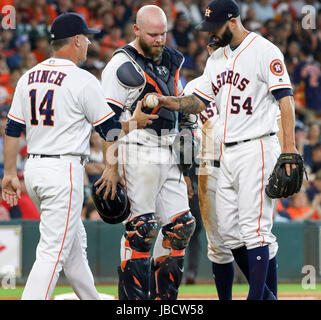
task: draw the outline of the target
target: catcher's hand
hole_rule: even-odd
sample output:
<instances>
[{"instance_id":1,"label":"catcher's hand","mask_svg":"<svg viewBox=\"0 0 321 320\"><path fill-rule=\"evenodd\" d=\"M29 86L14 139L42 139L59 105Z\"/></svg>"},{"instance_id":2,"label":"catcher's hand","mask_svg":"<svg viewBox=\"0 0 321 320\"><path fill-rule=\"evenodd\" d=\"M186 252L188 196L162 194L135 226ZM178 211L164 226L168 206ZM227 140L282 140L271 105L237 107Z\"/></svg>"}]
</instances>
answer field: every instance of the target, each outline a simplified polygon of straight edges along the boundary
<instances>
[{"instance_id":1,"label":"catcher's hand","mask_svg":"<svg viewBox=\"0 0 321 320\"><path fill-rule=\"evenodd\" d=\"M282 153L278 159L276 164L270 177L269 176L269 181L265 189L266 194L271 198L285 198L290 196L300 191L303 179L303 174L305 170L302 157L300 154L290 153ZM286 164L291 165L290 169L290 173L288 176L286 168Z\"/></svg>"}]
</instances>

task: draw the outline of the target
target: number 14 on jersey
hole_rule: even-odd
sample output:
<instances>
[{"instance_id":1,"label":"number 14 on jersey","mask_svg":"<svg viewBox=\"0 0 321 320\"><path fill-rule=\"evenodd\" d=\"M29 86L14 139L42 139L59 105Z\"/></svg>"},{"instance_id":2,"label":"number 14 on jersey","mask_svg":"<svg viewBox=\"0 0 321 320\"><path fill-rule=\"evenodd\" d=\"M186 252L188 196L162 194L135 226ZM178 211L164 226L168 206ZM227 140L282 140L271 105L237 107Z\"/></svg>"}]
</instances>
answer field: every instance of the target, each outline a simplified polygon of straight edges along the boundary
<instances>
[{"instance_id":1,"label":"number 14 on jersey","mask_svg":"<svg viewBox=\"0 0 321 320\"><path fill-rule=\"evenodd\" d=\"M54 90L51 89L46 92L39 106L39 112L40 116L44 116L43 123L44 126L53 126L54 124L53 118L54 114L53 104ZM39 123L37 113L37 89L33 89L29 91L30 102L31 106L31 125L39 125Z\"/></svg>"}]
</instances>

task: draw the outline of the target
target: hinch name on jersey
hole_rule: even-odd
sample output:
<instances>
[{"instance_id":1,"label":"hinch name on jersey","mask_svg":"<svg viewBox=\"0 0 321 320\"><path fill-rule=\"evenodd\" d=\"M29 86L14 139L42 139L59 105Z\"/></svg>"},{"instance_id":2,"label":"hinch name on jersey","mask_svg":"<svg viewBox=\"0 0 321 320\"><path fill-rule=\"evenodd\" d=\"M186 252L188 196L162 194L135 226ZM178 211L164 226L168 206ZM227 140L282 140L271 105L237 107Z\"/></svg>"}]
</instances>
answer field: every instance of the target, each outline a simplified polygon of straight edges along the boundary
<instances>
[{"instance_id":1,"label":"hinch name on jersey","mask_svg":"<svg viewBox=\"0 0 321 320\"><path fill-rule=\"evenodd\" d=\"M62 83L67 74L61 72L46 70L37 70L29 73L28 81L28 85L35 83L50 83L54 84L60 87Z\"/></svg>"},{"instance_id":2,"label":"hinch name on jersey","mask_svg":"<svg viewBox=\"0 0 321 320\"><path fill-rule=\"evenodd\" d=\"M251 81L243 77L241 81L240 78L240 74L238 73L234 73L234 72L230 70L231 71L225 71L217 75L217 85L212 84L213 91L216 97L220 89L220 88L226 84L232 84L237 87L240 91L244 91L246 87L250 82Z\"/></svg>"}]
</instances>

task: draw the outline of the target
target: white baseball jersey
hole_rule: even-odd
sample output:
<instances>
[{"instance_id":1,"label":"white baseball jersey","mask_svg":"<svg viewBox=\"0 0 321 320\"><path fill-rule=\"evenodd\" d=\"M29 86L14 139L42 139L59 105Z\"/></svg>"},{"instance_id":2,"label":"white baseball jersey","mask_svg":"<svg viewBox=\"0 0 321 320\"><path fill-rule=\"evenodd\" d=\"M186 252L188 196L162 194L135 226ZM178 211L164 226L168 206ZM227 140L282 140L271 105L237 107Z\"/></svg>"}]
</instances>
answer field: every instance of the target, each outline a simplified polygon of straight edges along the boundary
<instances>
[{"instance_id":1,"label":"white baseball jersey","mask_svg":"<svg viewBox=\"0 0 321 320\"><path fill-rule=\"evenodd\" d=\"M62 155L66 154L77 155L90 155L89 139L92 126L96 126L113 116L114 112L107 104L101 87L97 79L88 72L78 67L71 60L58 58L49 58L28 71L19 79L15 92L11 108L8 117L13 120L26 125L27 147L28 154Z\"/></svg>"},{"instance_id":2,"label":"white baseball jersey","mask_svg":"<svg viewBox=\"0 0 321 320\"><path fill-rule=\"evenodd\" d=\"M251 32L234 51L228 46L218 49L209 57L202 77L193 93L210 103L214 97L220 114L219 121L219 138L223 143L236 142L261 137L278 131L277 125L275 120L278 112L278 104L271 92L276 89L285 88L291 88L290 80L284 63L284 59L280 50L270 42L261 36Z\"/></svg>"}]
</instances>

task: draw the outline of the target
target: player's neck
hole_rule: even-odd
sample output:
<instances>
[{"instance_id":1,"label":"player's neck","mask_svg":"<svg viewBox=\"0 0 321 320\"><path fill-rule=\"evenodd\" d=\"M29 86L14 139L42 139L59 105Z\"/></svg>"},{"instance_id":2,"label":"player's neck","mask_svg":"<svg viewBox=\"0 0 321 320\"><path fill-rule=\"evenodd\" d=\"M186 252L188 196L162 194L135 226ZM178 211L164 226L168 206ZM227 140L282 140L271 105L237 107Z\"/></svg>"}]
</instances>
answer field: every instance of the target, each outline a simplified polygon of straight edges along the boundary
<instances>
[{"instance_id":1,"label":"player's neck","mask_svg":"<svg viewBox=\"0 0 321 320\"><path fill-rule=\"evenodd\" d=\"M77 65L79 62L77 57L76 54L70 51L67 51L63 49L61 49L53 52L53 56L54 58L58 58L67 59L73 62Z\"/></svg>"},{"instance_id":2,"label":"player's neck","mask_svg":"<svg viewBox=\"0 0 321 320\"><path fill-rule=\"evenodd\" d=\"M139 54L140 54L145 57L145 54L141 47L140 47L138 39L136 38L134 42L132 43L135 48Z\"/></svg>"},{"instance_id":3,"label":"player's neck","mask_svg":"<svg viewBox=\"0 0 321 320\"><path fill-rule=\"evenodd\" d=\"M231 47L235 47L242 43L243 41L247 36L250 32L244 28L242 28L242 29L235 33L233 38L230 44Z\"/></svg>"}]
</instances>

